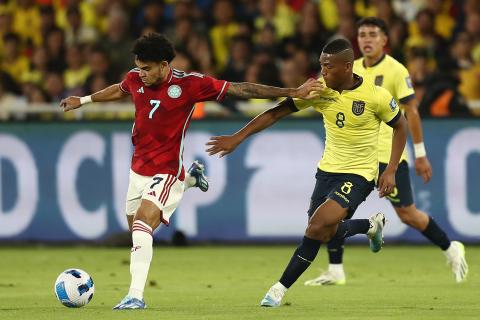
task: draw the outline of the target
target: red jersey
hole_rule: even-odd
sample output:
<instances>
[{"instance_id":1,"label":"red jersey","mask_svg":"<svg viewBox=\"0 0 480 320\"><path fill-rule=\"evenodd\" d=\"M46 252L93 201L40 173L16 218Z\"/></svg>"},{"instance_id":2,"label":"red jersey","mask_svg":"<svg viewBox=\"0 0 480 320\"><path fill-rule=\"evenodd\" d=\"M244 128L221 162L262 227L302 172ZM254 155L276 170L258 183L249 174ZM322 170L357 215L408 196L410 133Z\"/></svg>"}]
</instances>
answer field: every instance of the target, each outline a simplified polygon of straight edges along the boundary
<instances>
[{"instance_id":1,"label":"red jersey","mask_svg":"<svg viewBox=\"0 0 480 320\"><path fill-rule=\"evenodd\" d=\"M135 68L128 72L125 78L120 84L120 89L131 95L135 106L135 121L132 130L132 140L134 147L131 169L138 174L145 176L153 176L157 174L171 174L184 181L183 159L183 151L185 136L196 102L211 100L223 100L230 84L226 81L217 79L197 73L187 73L174 69L170 70L167 80L156 86L147 86L140 80L139 69Z\"/></svg>"}]
</instances>

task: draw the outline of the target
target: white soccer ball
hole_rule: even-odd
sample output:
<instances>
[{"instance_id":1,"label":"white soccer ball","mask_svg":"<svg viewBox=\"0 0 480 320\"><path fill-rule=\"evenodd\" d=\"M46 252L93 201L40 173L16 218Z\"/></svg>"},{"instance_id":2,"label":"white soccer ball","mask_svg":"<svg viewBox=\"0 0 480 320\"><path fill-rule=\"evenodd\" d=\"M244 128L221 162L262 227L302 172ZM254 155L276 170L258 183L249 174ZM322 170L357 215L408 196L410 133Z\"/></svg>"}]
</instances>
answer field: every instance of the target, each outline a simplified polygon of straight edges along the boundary
<instances>
[{"instance_id":1,"label":"white soccer ball","mask_svg":"<svg viewBox=\"0 0 480 320\"><path fill-rule=\"evenodd\" d=\"M76 269L68 269L61 273L56 280L54 289L57 299L65 306L73 308L81 307L89 303L89 301L93 298L94 292L94 284L92 279L89 274L82 270L74 268Z\"/></svg>"}]
</instances>

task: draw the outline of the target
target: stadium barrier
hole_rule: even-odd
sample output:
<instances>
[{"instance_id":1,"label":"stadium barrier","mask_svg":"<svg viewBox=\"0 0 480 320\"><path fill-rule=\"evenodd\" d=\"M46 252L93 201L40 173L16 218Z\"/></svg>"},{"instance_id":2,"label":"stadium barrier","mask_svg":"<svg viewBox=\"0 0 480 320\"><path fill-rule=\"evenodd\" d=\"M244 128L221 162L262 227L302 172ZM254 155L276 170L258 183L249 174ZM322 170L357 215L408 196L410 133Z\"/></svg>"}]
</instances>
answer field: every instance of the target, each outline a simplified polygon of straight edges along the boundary
<instances>
[{"instance_id":1,"label":"stadium barrier","mask_svg":"<svg viewBox=\"0 0 480 320\"><path fill-rule=\"evenodd\" d=\"M26 240L55 241L100 240L127 229L124 209L132 147L130 140L131 122L59 123L4 123L0 125L0 241L22 241ZM278 123L273 128L252 137L234 153L224 158L208 157L205 153L205 144L210 136L233 133L247 121L201 121L192 123L185 146L184 163L188 166L195 158L205 161L211 182L210 190L206 193L194 189L188 190L169 227L162 226L156 233L157 238L170 238L175 230L181 230L193 241L211 241L270 242L297 240L303 234L307 219L306 212L315 181L316 164L324 149L324 129L320 119L293 120ZM419 177L413 177L416 200L419 208L430 213L453 238L468 242L480 243L480 120L425 120L424 127L426 144L434 175L430 184L424 184ZM390 222L386 229L387 241L425 242L419 233L401 224L390 205L374 191L354 216L365 217L379 210L385 212Z\"/></svg>"}]
</instances>

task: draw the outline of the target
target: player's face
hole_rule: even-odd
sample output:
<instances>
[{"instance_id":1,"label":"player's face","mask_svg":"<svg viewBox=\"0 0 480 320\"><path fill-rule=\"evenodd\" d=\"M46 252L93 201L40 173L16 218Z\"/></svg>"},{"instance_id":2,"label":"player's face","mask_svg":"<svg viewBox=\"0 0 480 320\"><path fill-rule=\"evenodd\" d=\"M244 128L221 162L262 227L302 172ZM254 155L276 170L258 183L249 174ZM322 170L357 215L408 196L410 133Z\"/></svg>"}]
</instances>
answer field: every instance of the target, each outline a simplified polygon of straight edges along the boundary
<instances>
[{"instance_id":1,"label":"player's face","mask_svg":"<svg viewBox=\"0 0 480 320\"><path fill-rule=\"evenodd\" d=\"M342 87L342 85L348 78L351 72L351 62L345 62L343 59L336 55L322 53L320 57L321 74L324 79L327 86L328 87L335 90Z\"/></svg>"},{"instance_id":2,"label":"player's face","mask_svg":"<svg viewBox=\"0 0 480 320\"><path fill-rule=\"evenodd\" d=\"M383 53L383 49L387 42L387 37L379 27L371 25L363 25L358 29L358 33L357 38L359 46L363 56L374 58L380 57Z\"/></svg>"},{"instance_id":3,"label":"player's face","mask_svg":"<svg viewBox=\"0 0 480 320\"><path fill-rule=\"evenodd\" d=\"M135 59L136 66L140 69L140 73L139 73L141 80L146 86L150 86L162 82L166 77L169 70L167 61L157 62L145 62Z\"/></svg>"}]
</instances>

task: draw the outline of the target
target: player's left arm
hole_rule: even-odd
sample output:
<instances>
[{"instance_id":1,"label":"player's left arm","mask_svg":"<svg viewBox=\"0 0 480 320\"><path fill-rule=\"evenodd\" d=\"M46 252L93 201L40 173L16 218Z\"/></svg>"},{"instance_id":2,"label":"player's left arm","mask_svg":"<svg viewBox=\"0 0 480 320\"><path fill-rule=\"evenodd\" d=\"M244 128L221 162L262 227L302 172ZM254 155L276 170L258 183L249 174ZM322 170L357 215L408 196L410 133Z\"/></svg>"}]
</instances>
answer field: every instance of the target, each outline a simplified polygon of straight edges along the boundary
<instances>
[{"instance_id":1,"label":"player's left arm","mask_svg":"<svg viewBox=\"0 0 480 320\"><path fill-rule=\"evenodd\" d=\"M272 108L263 112L252 120L241 129L232 135L228 135L211 137L209 142L206 143L208 149L205 151L210 155L218 154L222 157L234 151L238 145L239 145L250 136L263 130L269 127L281 119L299 110L292 98L287 98L282 101Z\"/></svg>"},{"instance_id":2,"label":"player's left arm","mask_svg":"<svg viewBox=\"0 0 480 320\"><path fill-rule=\"evenodd\" d=\"M235 82L231 82L226 94L234 97L247 99L254 98L273 98L282 97L301 98L303 99L316 97L324 89L324 85L318 80L310 78L303 84L297 88L282 88L246 82L237 83Z\"/></svg>"},{"instance_id":3,"label":"player's left arm","mask_svg":"<svg viewBox=\"0 0 480 320\"><path fill-rule=\"evenodd\" d=\"M418 103L414 97L402 104L405 111L409 129L414 145L415 160L415 164L416 174L422 177L425 183L429 182L431 178L432 174L432 169L429 161L427 157L425 148L423 140L423 134L420 116L418 112Z\"/></svg>"}]
</instances>

